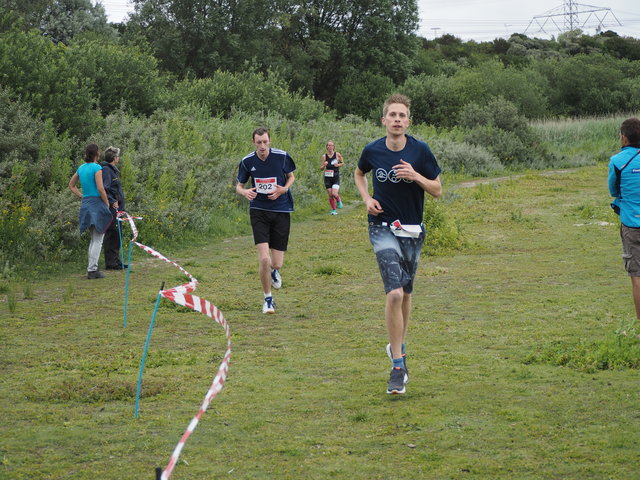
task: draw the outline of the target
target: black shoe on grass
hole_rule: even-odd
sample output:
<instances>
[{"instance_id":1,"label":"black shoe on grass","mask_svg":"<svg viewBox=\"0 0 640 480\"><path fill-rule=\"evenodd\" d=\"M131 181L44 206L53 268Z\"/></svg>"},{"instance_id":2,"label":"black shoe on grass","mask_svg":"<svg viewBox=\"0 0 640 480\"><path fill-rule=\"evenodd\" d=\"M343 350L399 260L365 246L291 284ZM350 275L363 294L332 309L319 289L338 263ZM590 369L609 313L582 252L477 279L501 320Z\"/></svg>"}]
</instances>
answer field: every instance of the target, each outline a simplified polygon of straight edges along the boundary
<instances>
[{"instance_id":1,"label":"black shoe on grass","mask_svg":"<svg viewBox=\"0 0 640 480\"><path fill-rule=\"evenodd\" d=\"M404 394L406 390L405 386L406 382L405 379L406 375L406 371L402 368L398 367L391 368L390 378L387 390L387 394Z\"/></svg>"},{"instance_id":2,"label":"black shoe on grass","mask_svg":"<svg viewBox=\"0 0 640 480\"><path fill-rule=\"evenodd\" d=\"M404 365L405 375L405 384L409 382L408 370L406 362L406 354L402 355ZM386 347L386 352L390 360L393 361L393 356L391 346L389 342Z\"/></svg>"}]
</instances>

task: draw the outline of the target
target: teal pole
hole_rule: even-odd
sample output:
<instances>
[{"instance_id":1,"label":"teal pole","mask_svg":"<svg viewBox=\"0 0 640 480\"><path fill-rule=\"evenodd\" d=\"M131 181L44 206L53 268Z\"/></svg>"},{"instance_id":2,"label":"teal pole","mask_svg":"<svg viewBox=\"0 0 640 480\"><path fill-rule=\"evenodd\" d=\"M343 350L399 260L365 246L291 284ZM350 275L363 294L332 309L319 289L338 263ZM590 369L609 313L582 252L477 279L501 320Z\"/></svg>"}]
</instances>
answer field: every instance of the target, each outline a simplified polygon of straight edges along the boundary
<instances>
[{"instance_id":1,"label":"teal pole","mask_svg":"<svg viewBox=\"0 0 640 480\"><path fill-rule=\"evenodd\" d=\"M120 249L121 263L123 266L124 262L123 258L122 239L122 233L121 222L120 218L117 219L118 223L118 227L120 244Z\"/></svg>"},{"instance_id":2,"label":"teal pole","mask_svg":"<svg viewBox=\"0 0 640 480\"><path fill-rule=\"evenodd\" d=\"M142 379L143 372L149 345L153 327L161 298L161 293L164 288L164 281L161 286L160 291L158 294L157 299L149 328L141 362L140 367L137 388L135 403L135 417L137 420L139 409L139 401L141 389Z\"/></svg>"}]
</instances>

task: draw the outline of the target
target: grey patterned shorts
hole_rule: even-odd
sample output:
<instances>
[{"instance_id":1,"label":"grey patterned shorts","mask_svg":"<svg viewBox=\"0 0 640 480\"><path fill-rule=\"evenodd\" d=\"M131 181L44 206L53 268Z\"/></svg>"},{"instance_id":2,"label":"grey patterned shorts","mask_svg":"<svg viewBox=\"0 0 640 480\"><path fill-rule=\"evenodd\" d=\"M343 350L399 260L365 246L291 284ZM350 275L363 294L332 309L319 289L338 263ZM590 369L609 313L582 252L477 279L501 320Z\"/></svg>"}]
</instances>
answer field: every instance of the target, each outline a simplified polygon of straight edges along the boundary
<instances>
[{"instance_id":1,"label":"grey patterned shorts","mask_svg":"<svg viewBox=\"0 0 640 480\"><path fill-rule=\"evenodd\" d=\"M425 235L424 230L417 238L405 237L396 237L388 226L369 224L369 238L375 252L386 294L397 288L403 288L404 292L411 293L413 289L413 284Z\"/></svg>"}]
</instances>

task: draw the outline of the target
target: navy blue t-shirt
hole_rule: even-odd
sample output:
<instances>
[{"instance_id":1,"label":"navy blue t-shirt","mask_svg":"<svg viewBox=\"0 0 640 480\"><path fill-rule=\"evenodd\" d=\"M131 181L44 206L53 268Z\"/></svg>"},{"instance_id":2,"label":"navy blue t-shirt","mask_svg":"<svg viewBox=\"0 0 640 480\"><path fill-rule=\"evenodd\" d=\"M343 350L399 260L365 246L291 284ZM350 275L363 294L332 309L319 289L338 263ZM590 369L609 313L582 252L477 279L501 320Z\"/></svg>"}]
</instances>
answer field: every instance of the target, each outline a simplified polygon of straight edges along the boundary
<instances>
[{"instance_id":1,"label":"navy blue t-shirt","mask_svg":"<svg viewBox=\"0 0 640 480\"><path fill-rule=\"evenodd\" d=\"M253 186L258 194L255 199L250 202L250 208L280 212L293 212L294 208L292 195L290 189L286 194L282 195L275 200L268 199L268 195L272 192L275 185L284 186L287 180L287 176L295 170L295 165L288 153L282 150L271 148L268 157L264 161L259 158L255 151L243 158L239 164L237 181L243 185L251 178Z\"/></svg>"},{"instance_id":2,"label":"navy blue t-shirt","mask_svg":"<svg viewBox=\"0 0 640 480\"><path fill-rule=\"evenodd\" d=\"M424 200L424 191L418 184L409 180L396 178L392 167L402 160L412 165L415 171L428 179L433 180L437 178L441 171L434 156L426 143L406 134L407 141L404 149L396 152L389 149L386 145L386 137L374 141L365 146L358 163L358 168L364 173L372 172L373 196L380 204L384 212L378 215L369 215L369 222L392 222L397 219L403 224L419 224L423 222Z\"/></svg>"}]
</instances>

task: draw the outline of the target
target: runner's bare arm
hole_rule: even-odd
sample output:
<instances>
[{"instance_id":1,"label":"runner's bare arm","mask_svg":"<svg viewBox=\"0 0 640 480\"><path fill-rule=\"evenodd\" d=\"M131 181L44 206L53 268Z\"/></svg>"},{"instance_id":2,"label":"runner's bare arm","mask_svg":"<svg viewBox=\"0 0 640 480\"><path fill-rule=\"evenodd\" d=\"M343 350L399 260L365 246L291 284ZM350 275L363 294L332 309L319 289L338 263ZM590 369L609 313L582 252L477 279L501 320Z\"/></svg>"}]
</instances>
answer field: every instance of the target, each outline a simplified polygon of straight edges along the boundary
<instances>
[{"instance_id":1,"label":"runner's bare arm","mask_svg":"<svg viewBox=\"0 0 640 480\"><path fill-rule=\"evenodd\" d=\"M384 211L378 201L372 197L369 193L368 187L368 183L367 179L365 175L360 169L356 167L354 174L354 181L359 192L367 208L367 213L374 215L378 215Z\"/></svg>"}]
</instances>

